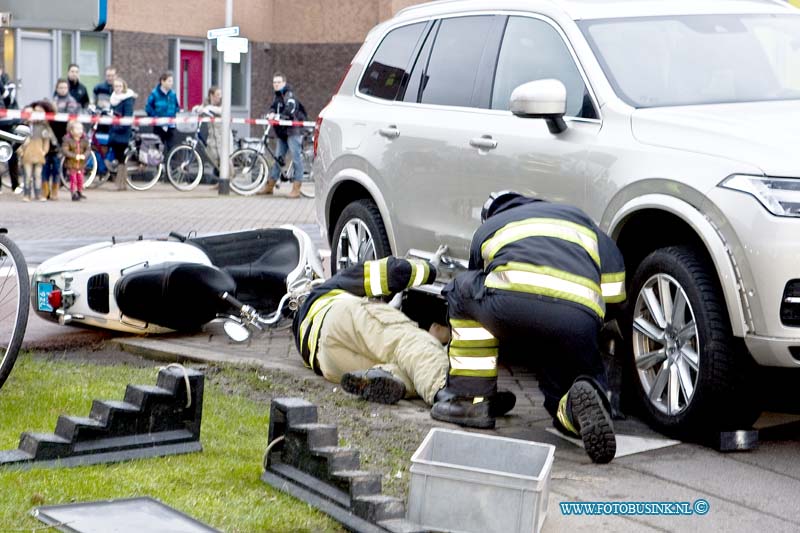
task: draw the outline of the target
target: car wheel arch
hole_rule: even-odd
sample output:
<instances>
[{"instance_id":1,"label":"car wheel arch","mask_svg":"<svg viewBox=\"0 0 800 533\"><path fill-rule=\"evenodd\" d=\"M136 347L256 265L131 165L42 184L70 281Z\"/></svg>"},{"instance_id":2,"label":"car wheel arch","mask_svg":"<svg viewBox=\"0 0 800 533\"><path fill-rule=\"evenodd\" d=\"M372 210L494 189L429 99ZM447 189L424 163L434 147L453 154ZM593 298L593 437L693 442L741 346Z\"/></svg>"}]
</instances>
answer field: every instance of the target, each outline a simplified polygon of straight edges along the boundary
<instances>
[{"instance_id":1,"label":"car wheel arch","mask_svg":"<svg viewBox=\"0 0 800 533\"><path fill-rule=\"evenodd\" d=\"M392 220L389 216L389 209L382 193L372 179L366 174L354 169L343 171L337 174L331 181L326 201L326 221L329 239L333 239L333 231L341 214L348 205L355 201L367 199L371 201L377 206L393 252L397 250Z\"/></svg>"},{"instance_id":2,"label":"car wheel arch","mask_svg":"<svg viewBox=\"0 0 800 533\"><path fill-rule=\"evenodd\" d=\"M608 227L608 232L617 242L626 259L626 268L632 270L651 252L661 247L684 244L693 244L707 253L715 268L718 280L721 286L733 334L738 337L743 337L754 328L749 317L747 297L743 290L744 284L734 257L724 237L716 225L693 206L680 199L666 195L652 194L633 198L614 214ZM654 235L654 227L659 229ZM629 277L635 272L629 271Z\"/></svg>"}]
</instances>

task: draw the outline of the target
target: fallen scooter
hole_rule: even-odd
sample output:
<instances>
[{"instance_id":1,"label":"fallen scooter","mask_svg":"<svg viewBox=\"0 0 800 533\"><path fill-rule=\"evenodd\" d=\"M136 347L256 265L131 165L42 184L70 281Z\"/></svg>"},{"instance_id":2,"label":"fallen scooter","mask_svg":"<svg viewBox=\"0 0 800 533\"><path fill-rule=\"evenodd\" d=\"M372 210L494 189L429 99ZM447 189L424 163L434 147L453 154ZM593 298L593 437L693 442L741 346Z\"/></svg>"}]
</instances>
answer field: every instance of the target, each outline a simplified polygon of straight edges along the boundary
<instances>
[{"instance_id":1,"label":"fallen scooter","mask_svg":"<svg viewBox=\"0 0 800 533\"><path fill-rule=\"evenodd\" d=\"M225 330L234 340L246 340L250 330L275 325L298 307L301 299L324 276L319 253L309 236L298 228L289 225L278 228L261 229L201 237L189 237L172 233L169 240L140 240L128 242L103 242L76 249L48 259L37 268L31 278L33 310L42 318L65 325L87 326L131 333L150 334L174 331L194 332L206 323L219 317L226 321Z\"/></svg>"}]
</instances>

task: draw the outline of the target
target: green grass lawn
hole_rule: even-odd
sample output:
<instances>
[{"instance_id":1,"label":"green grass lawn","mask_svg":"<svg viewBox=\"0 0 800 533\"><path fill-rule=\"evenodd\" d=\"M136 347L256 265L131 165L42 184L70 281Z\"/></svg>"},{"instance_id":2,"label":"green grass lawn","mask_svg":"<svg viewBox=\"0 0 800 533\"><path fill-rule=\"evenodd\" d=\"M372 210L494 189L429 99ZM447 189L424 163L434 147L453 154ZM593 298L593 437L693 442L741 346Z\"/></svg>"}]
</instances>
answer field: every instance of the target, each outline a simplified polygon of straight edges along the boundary
<instances>
[{"instance_id":1,"label":"green grass lawn","mask_svg":"<svg viewBox=\"0 0 800 533\"><path fill-rule=\"evenodd\" d=\"M342 531L337 524L309 506L272 489L260 480L262 459L266 446L268 422L268 405L225 393L206 380L201 439L203 451L198 453L95 466L57 469L35 469L27 471L0 470L0 531L27 530L43 525L28 514L33 507L105 499L150 496L218 529L229 532L291 531ZM59 414L88 416L93 399L123 399L126 383L155 385L157 368L135 368L123 365L108 366L21 356L8 381L0 392L0 450L17 448L22 431L53 432ZM237 373L232 369L222 372Z\"/></svg>"}]
</instances>

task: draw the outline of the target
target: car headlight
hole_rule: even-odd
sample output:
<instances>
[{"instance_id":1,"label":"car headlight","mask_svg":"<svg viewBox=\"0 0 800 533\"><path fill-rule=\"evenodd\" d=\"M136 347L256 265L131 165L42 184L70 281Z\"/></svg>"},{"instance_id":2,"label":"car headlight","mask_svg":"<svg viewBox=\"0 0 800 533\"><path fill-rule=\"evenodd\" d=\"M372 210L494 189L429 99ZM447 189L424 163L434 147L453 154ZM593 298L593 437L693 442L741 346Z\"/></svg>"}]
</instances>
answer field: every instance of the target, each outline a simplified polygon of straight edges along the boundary
<instances>
[{"instance_id":1,"label":"car headlight","mask_svg":"<svg viewBox=\"0 0 800 533\"><path fill-rule=\"evenodd\" d=\"M721 182L719 186L725 188L739 191L752 195L771 213L777 216L792 217L800 217L800 179L764 177L744 175L732 175Z\"/></svg>"}]
</instances>

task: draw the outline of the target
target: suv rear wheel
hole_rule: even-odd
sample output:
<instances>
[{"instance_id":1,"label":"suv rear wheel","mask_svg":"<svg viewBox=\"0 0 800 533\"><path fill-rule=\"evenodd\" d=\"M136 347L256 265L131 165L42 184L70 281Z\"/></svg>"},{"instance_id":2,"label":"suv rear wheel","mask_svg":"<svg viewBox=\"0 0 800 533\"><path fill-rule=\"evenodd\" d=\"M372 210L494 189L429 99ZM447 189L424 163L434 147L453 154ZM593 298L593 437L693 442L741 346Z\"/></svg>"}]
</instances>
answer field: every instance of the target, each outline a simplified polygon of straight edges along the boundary
<instances>
[{"instance_id":1,"label":"suv rear wheel","mask_svg":"<svg viewBox=\"0 0 800 533\"><path fill-rule=\"evenodd\" d=\"M342 212L337 222L333 233L331 271L335 273L357 263L387 256L391 254L391 250L388 237L379 211L376 205L370 200L363 199L350 203Z\"/></svg>"},{"instance_id":2,"label":"suv rear wheel","mask_svg":"<svg viewBox=\"0 0 800 533\"><path fill-rule=\"evenodd\" d=\"M746 380L752 364L742 340L733 336L724 301L713 267L696 249L686 246L660 248L643 259L633 278L625 315L633 388L640 403L649 419L665 432L696 439L699 431L748 428L758 416L757 403Z\"/></svg>"}]
</instances>

